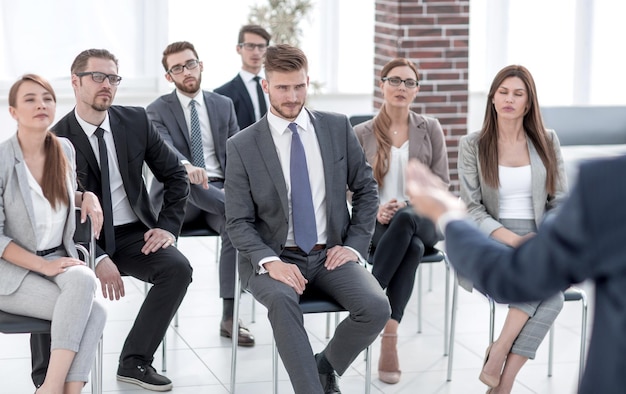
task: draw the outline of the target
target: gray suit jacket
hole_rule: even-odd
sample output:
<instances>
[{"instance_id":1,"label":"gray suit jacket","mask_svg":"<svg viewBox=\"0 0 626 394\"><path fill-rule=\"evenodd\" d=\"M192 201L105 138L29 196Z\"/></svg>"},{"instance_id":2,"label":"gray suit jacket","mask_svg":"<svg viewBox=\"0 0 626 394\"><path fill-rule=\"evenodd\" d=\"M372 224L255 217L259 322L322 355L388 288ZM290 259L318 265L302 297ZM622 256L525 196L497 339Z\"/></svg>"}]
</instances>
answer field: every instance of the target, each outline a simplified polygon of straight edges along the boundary
<instances>
[{"instance_id":1,"label":"gray suit jacket","mask_svg":"<svg viewBox=\"0 0 626 394\"><path fill-rule=\"evenodd\" d=\"M469 213L483 233L488 235L502 226L499 221L499 189L486 185L480 170L480 163L478 155L478 146L479 132L475 132L461 138L459 145L458 170L460 185L460 194L468 209ZM564 198L567 192L567 181L558 138L554 130L547 130L548 136L552 142L558 162L558 182L556 186L556 194L552 196L548 195L546 188L546 170L533 144L528 138L528 147L531 165L532 183L532 197L535 222L538 228L546 211L552 208Z\"/></svg>"},{"instance_id":2,"label":"gray suit jacket","mask_svg":"<svg viewBox=\"0 0 626 394\"><path fill-rule=\"evenodd\" d=\"M13 242L25 249L34 253L37 249L37 241L35 233L36 220L30 193L26 164L16 134L0 145L0 255L2 255L9 243ZM70 204L63 234L63 245L68 254L74 258L78 256L73 240L75 225L74 200L76 187L75 172L75 151L70 142L64 138L59 138L71 168L67 175L67 186ZM5 260L0 258L0 295L7 295L16 291L29 271Z\"/></svg>"},{"instance_id":3,"label":"gray suit jacket","mask_svg":"<svg viewBox=\"0 0 626 394\"><path fill-rule=\"evenodd\" d=\"M417 114L411 110L409 117L409 158L416 158L422 163L426 165L448 185L450 181L449 176L448 160L445 139L441 126L438 120L434 118ZM373 163L378 147L377 141L373 129L373 123L373 119L357 125L353 128L365 152L366 157L370 163Z\"/></svg>"},{"instance_id":4,"label":"gray suit jacket","mask_svg":"<svg viewBox=\"0 0 626 394\"><path fill-rule=\"evenodd\" d=\"M191 152L190 133L188 129L182 107L175 91L171 93L160 97L146 107L147 114L152 123L168 146L174 151L179 159L191 161ZM212 92L203 91L204 102L207 109L211 131L215 147L215 153L224 172L226 167L226 140L239 131L237 120L232 101L228 98ZM160 207L161 196L163 191L163 184L159 182L152 182L150 195L154 207ZM191 185L191 187L201 187L201 185ZM190 199L191 204L195 202Z\"/></svg>"},{"instance_id":5,"label":"gray suit jacket","mask_svg":"<svg viewBox=\"0 0 626 394\"><path fill-rule=\"evenodd\" d=\"M271 256L279 256L283 251L288 234L289 218L288 195L276 148L272 138L266 115L261 120L228 140L227 147L228 158L225 184L227 232L233 244L241 253L242 263L239 267L257 270L260 259ZM362 149L346 116L326 112L308 111L315 129L323 160L326 192L327 248L342 244L357 250L362 256L366 256L374 228L378 199L376 183L373 178L371 167L367 163ZM346 187L353 192L353 208L350 216L346 200Z\"/></svg>"}]
</instances>

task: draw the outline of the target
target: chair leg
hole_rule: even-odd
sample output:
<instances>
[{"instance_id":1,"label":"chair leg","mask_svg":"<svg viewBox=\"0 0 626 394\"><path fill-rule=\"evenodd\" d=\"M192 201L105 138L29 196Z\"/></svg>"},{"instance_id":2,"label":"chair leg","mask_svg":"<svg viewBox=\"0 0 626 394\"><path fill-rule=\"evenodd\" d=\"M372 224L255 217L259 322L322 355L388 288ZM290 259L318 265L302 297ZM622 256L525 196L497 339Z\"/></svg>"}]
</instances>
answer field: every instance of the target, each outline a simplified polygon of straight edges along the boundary
<instances>
[{"instance_id":1,"label":"chair leg","mask_svg":"<svg viewBox=\"0 0 626 394\"><path fill-rule=\"evenodd\" d=\"M215 246L216 254L216 264L219 264L220 259L221 243L221 238L220 236L216 236L216 248Z\"/></svg>"},{"instance_id":2,"label":"chair leg","mask_svg":"<svg viewBox=\"0 0 626 394\"><path fill-rule=\"evenodd\" d=\"M433 290L433 264L429 264L429 281L428 292L432 292Z\"/></svg>"},{"instance_id":3,"label":"chair leg","mask_svg":"<svg viewBox=\"0 0 626 394\"><path fill-rule=\"evenodd\" d=\"M587 297L585 292L581 290L582 315L581 332L580 358L579 361L579 383L583 376L585 361L586 353L587 319L587 312L588 308Z\"/></svg>"},{"instance_id":4,"label":"chair leg","mask_svg":"<svg viewBox=\"0 0 626 394\"><path fill-rule=\"evenodd\" d=\"M493 343L494 339L495 313L495 301L490 297L488 297L490 308L490 316L489 337L489 343Z\"/></svg>"},{"instance_id":5,"label":"chair leg","mask_svg":"<svg viewBox=\"0 0 626 394\"><path fill-rule=\"evenodd\" d=\"M278 353L276 344L273 334L272 337L272 368L273 378L272 380L273 394L278 394Z\"/></svg>"},{"instance_id":6,"label":"chair leg","mask_svg":"<svg viewBox=\"0 0 626 394\"><path fill-rule=\"evenodd\" d=\"M102 376L103 354L103 341L102 336L98 343L97 348L96 355L92 369L91 374L91 390L92 394L102 394Z\"/></svg>"},{"instance_id":7,"label":"chair leg","mask_svg":"<svg viewBox=\"0 0 626 394\"><path fill-rule=\"evenodd\" d=\"M371 345L369 345L365 350L366 363L365 380L365 394L370 394L371 390Z\"/></svg>"},{"instance_id":8,"label":"chair leg","mask_svg":"<svg viewBox=\"0 0 626 394\"><path fill-rule=\"evenodd\" d=\"M554 342L554 322L550 329L549 334L548 365L548 377L552 377L553 367L553 362Z\"/></svg>"},{"instance_id":9,"label":"chair leg","mask_svg":"<svg viewBox=\"0 0 626 394\"><path fill-rule=\"evenodd\" d=\"M162 345L162 372L166 372L167 370L167 350L166 352L167 346L167 331L164 337L163 336Z\"/></svg>"},{"instance_id":10,"label":"chair leg","mask_svg":"<svg viewBox=\"0 0 626 394\"><path fill-rule=\"evenodd\" d=\"M241 282L239 277L238 266L238 251L236 251L236 255L235 280L235 286L233 308L233 328L232 332L237 334L239 327L238 328L239 315L239 309L241 290ZM235 394L236 378L236 374L238 342L237 340L231 340L231 368L230 391L231 394Z\"/></svg>"},{"instance_id":11,"label":"chair leg","mask_svg":"<svg viewBox=\"0 0 626 394\"><path fill-rule=\"evenodd\" d=\"M450 321L450 317L449 313L450 309L450 302L449 298L450 292L450 268L447 259L444 254L444 261L446 272L445 292L444 317L444 356L448 356L449 352L449 339Z\"/></svg>"},{"instance_id":12,"label":"chair leg","mask_svg":"<svg viewBox=\"0 0 626 394\"><path fill-rule=\"evenodd\" d=\"M448 345L448 360L447 381L451 381L453 361L454 345L455 336L456 320L457 307L458 295L458 279L455 273L454 277L453 290L451 311L450 330L450 337Z\"/></svg>"},{"instance_id":13,"label":"chair leg","mask_svg":"<svg viewBox=\"0 0 626 394\"><path fill-rule=\"evenodd\" d=\"M416 278L417 284L417 318L418 323L417 332L420 333L422 332L422 264L420 264L417 269L417 280Z\"/></svg>"}]
</instances>

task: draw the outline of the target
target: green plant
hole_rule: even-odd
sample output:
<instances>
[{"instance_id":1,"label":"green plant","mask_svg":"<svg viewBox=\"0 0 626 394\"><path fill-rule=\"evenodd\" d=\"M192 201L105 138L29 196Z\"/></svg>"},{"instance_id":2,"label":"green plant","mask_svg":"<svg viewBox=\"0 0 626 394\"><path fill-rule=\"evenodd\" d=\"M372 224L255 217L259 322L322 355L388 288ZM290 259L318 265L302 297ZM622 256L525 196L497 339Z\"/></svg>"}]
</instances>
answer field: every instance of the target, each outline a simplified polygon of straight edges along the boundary
<instances>
[{"instance_id":1,"label":"green plant","mask_svg":"<svg viewBox=\"0 0 626 394\"><path fill-rule=\"evenodd\" d=\"M302 31L298 24L305 18L312 7L312 2L309 0L267 0L267 4L261 5L254 5L250 7L249 23L263 26L271 32L272 36L272 41L277 44L288 44L299 47Z\"/></svg>"}]
</instances>

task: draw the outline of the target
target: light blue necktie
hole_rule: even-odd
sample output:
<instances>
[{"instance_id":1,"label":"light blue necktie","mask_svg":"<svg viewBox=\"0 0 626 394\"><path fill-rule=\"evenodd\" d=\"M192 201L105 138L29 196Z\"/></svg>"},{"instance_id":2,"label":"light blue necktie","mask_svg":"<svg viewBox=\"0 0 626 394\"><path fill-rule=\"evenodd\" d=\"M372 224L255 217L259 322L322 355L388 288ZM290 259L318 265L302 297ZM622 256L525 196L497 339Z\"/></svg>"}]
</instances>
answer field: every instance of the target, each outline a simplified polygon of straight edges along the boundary
<instances>
[{"instance_id":1,"label":"light blue necktie","mask_svg":"<svg viewBox=\"0 0 626 394\"><path fill-rule=\"evenodd\" d=\"M190 111L191 139L191 146L192 164L197 167L205 168L204 153L203 151L202 138L199 119L196 107L196 101L192 99L189 105Z\"/></svg>"},{"instance_id":2,"label":"light blue necktie","mask_svg":"<svg viewBox=\"0 0 626 394\"><path fill-rule=\"evenodd\" d=\"M288 127L292 132L290 168L291 196L294 235L296 245L301 249L308 254L313 248L317 241L317 234L316 223L306 158L304 148L298 132L296 123L290 123Z\"/></svg>"}]
</instances>

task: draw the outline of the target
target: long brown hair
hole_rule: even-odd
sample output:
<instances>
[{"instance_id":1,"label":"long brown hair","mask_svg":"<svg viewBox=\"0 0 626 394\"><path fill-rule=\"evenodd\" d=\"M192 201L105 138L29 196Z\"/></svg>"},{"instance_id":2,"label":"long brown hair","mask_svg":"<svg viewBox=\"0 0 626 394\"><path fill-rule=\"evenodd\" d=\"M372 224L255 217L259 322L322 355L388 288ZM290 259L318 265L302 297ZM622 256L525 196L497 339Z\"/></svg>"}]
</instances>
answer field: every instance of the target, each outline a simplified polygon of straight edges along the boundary
<instances>
[{"instance_id":1,"label":"long brown hair","mask_svg":"<svg viewBox=\"0 0 626 394\"><path fill-rule=\"evenodd\" d=\"M528 107L524 115L523 126L527 136L533 144L546 169L546 189L549 194L554 195L558 177L557 159L551 142L547 136L540 112L534 80L530 72L524 67L520 65L509 65L498 72L491 85L487 100L485 116L478 143L478 152L481 170L486 184L492 187L499 187L498 156L498 146L497 113L495 107L492 103L497 90L506 78L517 77L525 84L528 97L527 103Z\"/></svg>"},{"instance_id":2,"label":"long brown hair","mask_svg":"<svg viewBox=\"0 0 626 394\"><path fill-rule=\"evenodd\" d=\"M66 175L69 169L69 164L58 139L53 133L47 130L44 144L44 151L45 157L42 182L41 188L45 197L54 209L59 204L69 205L69 199L66 181ZM11 107L17 108L17 93L20 86L26 82L33 82L39 85L49 92L56 104L56 96L52 87L49 82L40 76L33 74L25 74L17 81L10 88L8 100Z\"/></svg>"},{"instance_id":3,"label":"long brown hair","mask_svg":"<svg viewBox=\"0 0 626 394\"><path fill-rule=\"evenodd\" d=\"M373 130L377 143L376 153L372 164L374 176L380 188L384 185L384 178L389 169L389 161L392 141L387 132L391 126L392 121L390 116L387 111L384 101L379 112L373 119ZM415 64L406 58L395 58L387 63L381 70L381 79L386 77L393 68L398 67L407 66L413 70L416 77L416 81L419 81L419 73Z\"/></svg>"}]
</instances>

